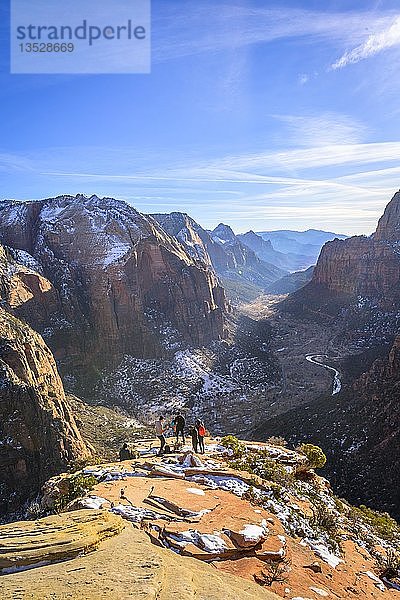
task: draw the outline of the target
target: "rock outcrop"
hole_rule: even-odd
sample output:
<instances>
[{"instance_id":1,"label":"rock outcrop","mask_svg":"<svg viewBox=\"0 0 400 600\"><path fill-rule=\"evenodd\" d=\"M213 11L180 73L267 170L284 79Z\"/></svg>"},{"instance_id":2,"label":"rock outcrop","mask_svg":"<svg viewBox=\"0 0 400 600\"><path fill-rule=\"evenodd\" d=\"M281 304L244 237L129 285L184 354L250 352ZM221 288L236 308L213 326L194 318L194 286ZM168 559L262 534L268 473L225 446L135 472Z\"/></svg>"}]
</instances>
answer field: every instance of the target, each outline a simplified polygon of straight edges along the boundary
<instances>
[{"instance_id":1,"label":"rock outcrop","mask_svg":"<svg viewBox=\"0 0 400 600\"><path fill-rule=\"evenodd\" d=\"M400 238L400 191L398 191L391 200L386 207L383 215L380 219L373 239L380 241L399 242Z\"/></svg>"},{"instance_id":2,"label":"rock outcrop","mask_svg":"<svg viewBox=\"0 0 400 600\"><path fill-rule=\"evenodd\" d=\"M120 533L125 527L124 521L118 516L106 511L81 510L66 513L62 515L51 516L41 519L8 524L0 528L0 571L2 575L34 567L38 565L68 560L81 556L97 549L102 541Z\"/></svg>"},{"instance_id":3,"label":"rock outcrop","mask_svg":"<svg viewBox=\"0 0 400 600\"><path fill-rule=\"evenodd\" d=\"M387 241L359 236L343 240L335 240L326 244L323 248L319 259L314 271L312 285L324 287L333 294L346 296L351 300L357 297L366 298L377 301L382 308L392 309L400 300L400 257L395 247Z\"/></svg>"},{"instance_id":4,"label":"rock outcrop","mask_svg":"<svg viewBox=\"0 0 400 600\"><path fill-rule=\"evenodd\" d=\"M343 240L336 239L326 243L322 250L313 274L313 278L310 284L300 292L298 298L314 298L314 304L318 304L318 295L326 298L327 294L331 296L331 301L340 296L342 302L350 302L356 299L368 302L375 302L378 307L387 310L397 309L400 303L400 193L397 193L387 206L384 214L380 220L375 234L368 238L364 236L357 236Z\"/></svg>"},{"instance_id":5,"label":"rock outcrop","mask_svg":"<svg viewBox=\"0 0 400 600\"><path fill-rule=\"evenodd\" d=\"M80 378L80 390L84 382L89 388L101 369L115 366L125 354L140 357L154 357L168 354L168 343L173 335L184 344L202 345L224 336L224 315L228 308L224 293L216 277L203 261L192 259L182 245L162 230L154 220L141 214L126 203L107 198L87 197L77 195L32 202L4 201L0 203L0 239L10 247L29 254L39 264L41 271L56 291L58 302L57 310L50 312L46 323L26 309L23 315L29 323L43 335L56 357L64 375Z\"/></svg>"},{"instance_id":6,"label":"rock outcrop","mask_svg":"<svg viewBox=\"0 0 400 600\"><path fill-rule=\"evenodd\" d=\"M89 453L77 428L74 418L66 401L62 384L51 352L38 334L25 324L0 307L0 507L1 512L16 509L21 502L38 491L41 485L49 476L66 468L69 462L88 457Z\"/></svg>"},{"instance_id":7,"label":"rock outcrop","mask_svg":"<svg viewBox=\"0 0 400 600\"><path fill-rule=\"evenodd\" d=\"M0 244L0 301L7 310L20 318L30 320L42 329L50 319L52 314L56 314L60 309L60 305L57 292L50 281L44 277L39 264L26 252L5 247Z\"/></svg>"}]
</instances>

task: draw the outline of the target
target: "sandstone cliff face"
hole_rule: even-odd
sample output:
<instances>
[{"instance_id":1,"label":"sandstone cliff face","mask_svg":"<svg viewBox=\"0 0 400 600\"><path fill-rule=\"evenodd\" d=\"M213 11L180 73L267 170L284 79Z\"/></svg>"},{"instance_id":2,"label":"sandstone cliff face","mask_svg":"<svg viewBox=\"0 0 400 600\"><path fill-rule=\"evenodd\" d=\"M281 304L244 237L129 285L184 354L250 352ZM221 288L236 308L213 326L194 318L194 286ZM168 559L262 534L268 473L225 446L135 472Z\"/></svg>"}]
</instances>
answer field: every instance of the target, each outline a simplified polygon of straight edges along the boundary
<instances>
[{"instance_id":1,"label":"sandstone cliff face","mask_svg":"<svg viewBox=\"0 0 400 600\"><path fill-rule=\"evenodd\" d=\"M347 294L350 298L358 296L365 297L377 300L381 306L390 309L398 304L400 297L400 257L395 248L386 242L364 237L354 237L347 240L335 240L326 244L323 248L313 275L312 284L323 286L333 293Z\"/></svg>"},{"instance_id":2,"label":"sandstone cliff face","mask_svg":"<svg viewBox=\"0 0 400 600\"><path fill-rule=\"evenodd\" d=\"M39 490L40 486L50 475L65 469L70 461L87 457L89 453L76 426L74 418L66 401L62 384L52 355L40 336L26 325L0 307L0 512L15 509L20 502Z\"/></svg>"},{"instance_id":3,"label":"sandstone cliff face","mask_svg":"<svg viewBox=\"0 0 400 600\"><path fill-rule=\"evenodd\" d=\"M398 191L391 200L386 207L383 215L379 220L376 232L373 239L394 242L398 242L400 239L400 191Z\"/></svg>"},{"instance_id":4,"label":"sandstone cliff face","mask_svg":"<svg viewBox=\"0 0 400 600\"><path fill-rule=\"evenodd\" d=\"M224 314L227 308L224 292L213 273L199 260L193 260L179 243L162 230L152 218L143 216L126 203L107 198L62 196L57 198L35 202L19 203L5 201L0 204L0 236L7 245L29 252L41 266L44 274L51 282L58 294L60 306L58 311L51 314L46 324L42 323L33 315L24 315L30 324L41 332L56 356L64 373L83 375L86 381L106 367L114 367L125 354L141 357L163 356L169 341L163 338L162 329L173 330L183 343L201 345L224 336Z\"/></svg>"}]
</instances>

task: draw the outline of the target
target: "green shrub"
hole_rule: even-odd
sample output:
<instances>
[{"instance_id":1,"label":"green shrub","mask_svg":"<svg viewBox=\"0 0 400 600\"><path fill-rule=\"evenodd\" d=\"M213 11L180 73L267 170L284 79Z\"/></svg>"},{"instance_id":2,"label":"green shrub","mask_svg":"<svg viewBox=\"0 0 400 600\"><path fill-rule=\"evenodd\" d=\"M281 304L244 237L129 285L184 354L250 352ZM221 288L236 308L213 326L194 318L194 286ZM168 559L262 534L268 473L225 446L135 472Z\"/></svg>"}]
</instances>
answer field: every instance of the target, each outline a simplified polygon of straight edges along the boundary
<instances>
[{"instance_id":1,"label":"green shrub","mask_svg":"<svg viewBox=\"0 0 400 600\"><path fill-rule=\"evenodd\" d=\"M321 448L315 445L308 443L303 443L298 447L298 451L303 454L307 457L307 461L306 466L311 469L316 469L324 467L326 463L326 456Z\"/></svg>"},{"instance_id":2,"label":"green shrub","mask_svg":"<svg viewBox=\"0 0 400 600\"><path fill-rule=\"evenodd\" d=\"M313 515L311 519L311 523L315 526L319 527L330 533L336 532L338 525L337 517L332 512L325 504L319 503L314 505L312 509Z\"/></svg>"},{"instance_id":3,"label":"green shrub","mask_svg":"<svg viewBox=\"0 0 400 600\"><path fill-rule=\"evenodd\" d=\"M236 437L231 435L226 435L228 436L223 437L221 441L221 445L222 445L228 449L232 450L234 458L240 458L246 451L246 446L242 443Z\"/></svg>"},{"instance_id":4,"label":"green shrub","mask_svg":"<svg viewBox=\"0 0 400 600\"><path fill-rule=\"evenodd\" d=\"M284 484L291 482L293 479L293 475L282 466L270 458L266 450L261 449L250 452L248 452L235 460L229 461L229 466L240 471L245 471L258 476L268 481Z\"/></svg>"},{"instance_id":5,"label":"green shrub","mask_svg":"<svg viewBox=\"0 0 400 600\"><path fill-rule=\"evenodd\" d=\"M376 511L365 506L366 505L362 505L358 508L353 508L353 516L361 518L366 524L371 526L380 537L386 540L391 541L399 538L400 534L400 526L388 513Z\"/></svg>"},{"instance_id":6,"label":"green shrub","mask_svg":"<svg viewBox=\"0 0 400 600\"><path fill-rule=\"evenodd\" d=\"M256 491L257 488L252 485L250 485L249 489L240 497L245 500L246 500L252 504L258 506L263 504L264 500L264 498L259 496Z\"/></svg>"},{"instance_id":7,"label":"green shrub","mask_svg":"<svg viewBox=\"0 0 400 600\"><path fill-rule=\"evenodd\" d=\"M54 505L57 512L61 511L71 502L76 499L85 496L98 483L96 478L92 475L87 476L80 472L73 475L68 479L68 492L57 499Z\"/></svg>"}]
</instances>

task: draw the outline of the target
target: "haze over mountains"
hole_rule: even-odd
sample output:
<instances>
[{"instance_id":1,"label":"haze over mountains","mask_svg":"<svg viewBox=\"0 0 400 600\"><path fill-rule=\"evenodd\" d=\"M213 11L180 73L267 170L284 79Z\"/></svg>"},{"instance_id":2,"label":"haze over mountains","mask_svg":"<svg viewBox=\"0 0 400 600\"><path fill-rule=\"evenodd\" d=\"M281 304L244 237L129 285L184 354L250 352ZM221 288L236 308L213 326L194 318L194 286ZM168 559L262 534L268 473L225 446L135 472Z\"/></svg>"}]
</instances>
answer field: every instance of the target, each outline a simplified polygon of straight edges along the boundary
<instances>
[{"instance_id":1,"label":"haze over mountains","mask_svg":"<svg viewBox=\"0 0 400 600\"><path fill-rule=\"evenodd\" d=\"M3 245L1 278L2 308L10 316L16 345L11 349L5 331L1 350L3 390L20 384L40 398L47 397L43 381L50 385L55 370L36 353L37 366L20 331L25 322L41 335L56 359L65 388L89 402L122 408L135 418L149 423L160 411L173 413L179 407L205 419L215 433L234 432L241 435L261 437L278 430L297 441L316 429L332 459L345 449L358 476L350 484L343 460L331 460L331 473L339 489L360 500L367 499L397 515L398 507L391 486L382 487L379 496L372 492L384 469L397 481L391 466L399 458L395 441L399 414L390 399L398 384L396 337L400 323L399 193L389 204L374 236L329 240L323 248L315 268L300 274L289 274L289 269L264 260L305 260L314 256L319 243L332 234L321 232L279 232L280 250L253 232L237 236L225 223L208 232L184 213L144 215L123 202L108 198L67 196L31 202L0 202L0 239ZM31 414L24 409L14 422L12 393L3 416L1 455L3 463L9 465L4 483L9 491L16 485L15 472L29 473L31 469L17 466L35 464L25 431ZM68 402L60 386L55 394L69 433L63 433L53 412L54 425L77 457L87 451L76 436ZM293 278L300 279L286 300L264 295L269 286L284 284L293 288ZM365 416L374 415L367 441L364 427L353 418L362 405ZM321 363L337 369L342 389L332 400L332 374ZM365 469L369 448L377 456L375 469ZM251 302L233 307L251 290ZM47 474L61 463L57 460L42 472ZM44 431L45 445L53 443ZM377 452L385 442L387 451Z\"/></svg>"},{"instance_id":2,"label":"haze over mountains","mask_svg":"<svg viewBox=\"0 0 400 600\"><path fill-rule=\"evenodd\" d=\"M274 264L278 264L290 271L304 270L316 263L321 249L326 242L336 238L339 239L344 239L348 236L317 230L310 229L304 232L288 230L283 230L255 232L251 231L247 233L238 236L242 241L256 252L259 256L265 260L271 260Z\"/></svg>"}]
</instances>

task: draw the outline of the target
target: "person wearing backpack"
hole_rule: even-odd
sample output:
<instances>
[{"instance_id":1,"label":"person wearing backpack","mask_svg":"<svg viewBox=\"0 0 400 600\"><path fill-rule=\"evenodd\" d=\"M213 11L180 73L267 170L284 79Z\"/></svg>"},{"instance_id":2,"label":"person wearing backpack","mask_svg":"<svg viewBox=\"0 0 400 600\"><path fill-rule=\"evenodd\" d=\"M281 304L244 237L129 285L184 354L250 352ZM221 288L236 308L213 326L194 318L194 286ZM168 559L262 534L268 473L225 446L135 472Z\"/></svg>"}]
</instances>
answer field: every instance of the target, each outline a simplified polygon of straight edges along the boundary
<instances>
[{"instance_id":1,"label":"person wearing backpack","mask_svg":"<svg viewBox=\"0 0 400 600\"><path fill-rule=\"evenodd\" d=\"M185 423L185 419L182 414L178 412L174 419L175 425L176 442L178 443L179 439L179 434L181 434L183 442L184 445L185 443L185 437L184 433Z\"/></svg>"},{"instance_id":2,"label":"person wearing backpack","mask_svg":"<svg viewBox=\"0 0 400 600\"><path fill-rule=\"evenodd\" d=\"M196 421L196 428L198 436L199 448L201 454L205 454L204 440L205 434L206 436L206 431L203 423L198 419Z\"/></svg>"}]
</instances>

